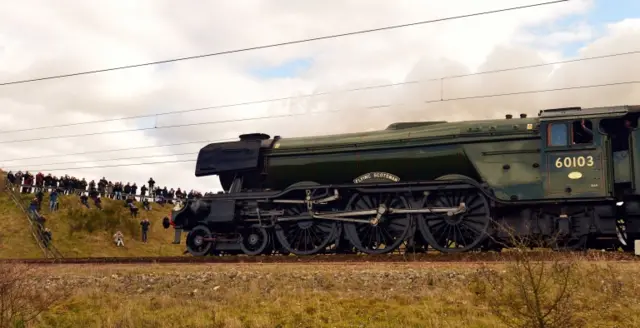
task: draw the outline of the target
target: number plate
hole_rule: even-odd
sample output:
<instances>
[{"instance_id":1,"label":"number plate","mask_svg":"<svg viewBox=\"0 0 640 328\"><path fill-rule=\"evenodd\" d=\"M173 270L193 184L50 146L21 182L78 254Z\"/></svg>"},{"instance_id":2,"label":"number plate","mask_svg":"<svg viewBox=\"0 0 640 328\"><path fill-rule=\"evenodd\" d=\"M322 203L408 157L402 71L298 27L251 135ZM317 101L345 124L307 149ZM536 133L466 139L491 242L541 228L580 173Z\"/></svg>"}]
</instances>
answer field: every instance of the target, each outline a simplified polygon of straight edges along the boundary
<instances>
[{"instance_id":1,"label":"number plate","mask_svg":"<svg viewBox=\"0 0 640 328\"><path fill-rule=\"evenodd\" d=\"M593 156L589 155L587 156L560 156L556 158L555 163L555 167L559 169L564 168L574 168L593 167L595 164Z\"/></svg>"},{"instance_id":2,"label":"number plate","mask_svg":"<svg viewBox=\"0 0 640 328\"><path fill-rule=\"evenodd\" d=\"M598 150L596 151L589 151L559 152L547 153L545 185L545 192L548 197L595 197L605 195L606 191L605 177L602 165L602 152Z\"/></svg>"}]
</instances>

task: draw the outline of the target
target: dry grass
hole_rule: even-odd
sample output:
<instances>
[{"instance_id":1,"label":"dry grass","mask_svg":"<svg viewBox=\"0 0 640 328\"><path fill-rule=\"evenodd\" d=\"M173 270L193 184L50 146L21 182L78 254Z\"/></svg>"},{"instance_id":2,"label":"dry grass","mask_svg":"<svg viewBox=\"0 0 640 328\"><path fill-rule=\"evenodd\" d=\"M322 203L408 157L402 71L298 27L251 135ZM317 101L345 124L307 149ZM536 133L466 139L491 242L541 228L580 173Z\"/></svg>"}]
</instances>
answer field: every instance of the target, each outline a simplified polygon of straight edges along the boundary
<instances>
[{"instance_id":1,"label":"dry grass","mask_svg":"<svg viewBox=\"0 0 640 328\"><path fill-rule=\"evenodd\" d=\"M129 210L124 207L124 202L107 199L103 200L103 212L99 211L95 208L88 209L82 206L78 196L65 196L60 198L60 211L49 213L45 208L44 215L48 219L47 224L53 232L54 242L59 251L66 257L134 256L173 256L182 254L184 250L184 243L180 245L171 244L174 232L173 228L165 229L162 225L162 220L172 210L169 205L162 206L155 204L151 204L152 210L148 212L143 209L141 204L137 204L140 209L137 218L131 218ZM145 218L149 219L151 224L146 245L140 240L140 220ZM122 231L125 237L124 241L125 247L116 247L111 236L118 230Z\"/></svg>"},{"instance_id":2,"label":"dry grass","mask_svg":"<svg viewBox=\"0 0 640 328\"><path fill-rule=\"evenodd\" d=\"M152 203L152 211L146 212L139 203L140 211L137 219L132 219L121 201L103 200L103 213L94 208L87 209L82 206L77 196L64 196L60 198L60 210L49 214L48 207L48 194L45 194L42 207L42 213L47 219L47 225L52 231L54 244L65 257L140 256L170 256L181 255L185 246L171 244L174 232L173 228L167 229L162 228L162 219L169 214L171 208L168 204L163 207ZM0 191L0 258L25 258L42 257L42 253L31 236L28 223L25 216L10 199L6 192ZM139 221L147 217L151 222L150 231L148 235L148 243L141 243ZM121 230L125 236L125 247L115 247L112 237L116 230ZM26 204L35 196L31 195L22 195L23 200Z\"/></svg>"},{"instance_id":3,"label":"dry grass","mask_svg":"<svg viewBox=\"0 0 640 328\"><path fill-rule=\"evenodd\" d=\"M39 273L47 284L57 288L68 288L74 291L73 296L37 318L39 327L440 327L504 327L490 311L482 298L477 296L474 283L486 269L483 265L408 263L404 264L343 264L303 265L298 264L226 265L68 266L46 267ZM605 263L580 263L577 279L581 280L581 288L575 292L573 313L583 327L634 327L640 324L639 284L633 280L640 272L640 265L634 263L609 265ZM495 264L488 267L501 273L507 267L503 264Z\"/></svg>"},{"instance_id":4,"label":"dry grass","mask_svg":"<svg viewBox=\"0 0 640 328\"><path fill-rule=\"evenodd\" d=\"M79 196L65 196L60 198L60 210L49 214L48 209L43 209L43 213L47 219L47 224L53 233L55 246L66 257L138 256L172 256L181 255L185 246L172 244L175 230L162 228L162 219L169 214L171 208L168 204L163 207L152 202L152 211L146 212L138 202L139 214L137 218L131 218L128 209L124 208L124 202L107 199L103 200L103 211L99 211L94 207L87 209L80 203ZM140 237L141 233L139 221L147 217L151 223L150 230L148 234L148 243L142 243ZM123 231L125 247L115 247L112 237L117 230Z\"/></svg>"},{"instance_id":5,"label":"dry grass","mask_svg":"<svg viewBox=\"0 0 640 328\"><path fill-rule=\"evenodd\" d=\"M35 242L31 234L29 224L25 215L11 200L4 191L4 186L0 185L0 258L33 258L42 257L43 253ZM0 176L0 183L4 183L4 180Z\"/></svg>"}]
</instances>

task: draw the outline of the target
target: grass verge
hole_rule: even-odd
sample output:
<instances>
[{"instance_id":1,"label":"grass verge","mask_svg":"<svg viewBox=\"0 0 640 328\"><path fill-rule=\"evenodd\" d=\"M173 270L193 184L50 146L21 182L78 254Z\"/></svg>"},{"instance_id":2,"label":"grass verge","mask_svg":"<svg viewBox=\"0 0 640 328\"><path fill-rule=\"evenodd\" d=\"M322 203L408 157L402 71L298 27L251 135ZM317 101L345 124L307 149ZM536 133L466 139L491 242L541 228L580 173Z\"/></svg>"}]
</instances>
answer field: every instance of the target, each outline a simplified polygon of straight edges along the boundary
<instances>
[{"instance_id":1,"label":"grass verge","mask_svg":"<svg viewBox=\"0 0 640 328\"><path fill-rule=\"evenodd\" d=\"M329 327L508 327L497 318L477 291L477 280L483 278L487 269L504 272L509 264L446 264L409 263L405 264L312 264L214 265L76 266L43 267L36 279L52 287L73 290L73 295L40 315L34 323L42 327ZM581 263L574 277L582 282L572 296L575 300L571 313L581 327L633 327L640 325L640 289L634 278L640 271L640 265L633 263Z\"/></svg>"}]
</instances>

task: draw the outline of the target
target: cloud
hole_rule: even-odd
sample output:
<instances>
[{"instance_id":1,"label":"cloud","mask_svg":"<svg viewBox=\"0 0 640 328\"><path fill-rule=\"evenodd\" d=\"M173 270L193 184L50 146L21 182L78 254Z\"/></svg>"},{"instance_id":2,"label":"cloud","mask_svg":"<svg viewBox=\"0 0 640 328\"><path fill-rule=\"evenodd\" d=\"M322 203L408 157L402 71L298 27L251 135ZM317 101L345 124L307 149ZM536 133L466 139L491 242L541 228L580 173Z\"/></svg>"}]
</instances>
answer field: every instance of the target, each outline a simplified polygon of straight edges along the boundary
<instances>
[{"instance_id":1,"label":"cloud","mask_svg":"<svg viewBox=\"0 0 640 328\"><path fill-rule=\"evenodd\" d=\"M115 133L75 138L1 144L0 165L6 168L62 168L53 173L145 183L151 175L161 185L206 191L218 188L217 178L194 178L193 163L181 163L83 170L70 167L191 159L196 156L171 156L176 153L197 152L203 144L7 162L15 158L231 138L243 133L260 132L287 137L353 132L384 128L394 121L427 120L457 120L502 117L507 113L536 114L539 109L566 106L594 106L639 103L637 85L464 100L448 100L485 95L639 79L638 55L564 65L432 81L427 79L560 60L566 43L585 42L577 55L585 57L640 49L640 22L631 19L608 25L605 33L596 36L586 23L554 26L555 22L587 14L594 2L583 0L513 12L235 54L64 79L0 87L0 131L107 118L140 115L409 81L421 81L391 88L374 89L133 120L6 134L0 133L1 141L146 128L151 129L133 133ZM143 1L135 3L104 1L99 12L85 2L77 0L62 7L31 1L10 5L0 11L0 81L6 81L199 54L470 13L533 3L529 1L394 1L344 2L339 9L310 2L283 1L261 1L201 3L189 2L177 7L170 1ZM301 58L310 58L308 67L293 74L268 79L252 74L252 70L278 67ZM297 116L154 130L153 127L290 114ZM149 159L98 162L102 160L147 155ZM43 165L49 163L70 161L94 163Z\"/></svg>"}]
</instances>

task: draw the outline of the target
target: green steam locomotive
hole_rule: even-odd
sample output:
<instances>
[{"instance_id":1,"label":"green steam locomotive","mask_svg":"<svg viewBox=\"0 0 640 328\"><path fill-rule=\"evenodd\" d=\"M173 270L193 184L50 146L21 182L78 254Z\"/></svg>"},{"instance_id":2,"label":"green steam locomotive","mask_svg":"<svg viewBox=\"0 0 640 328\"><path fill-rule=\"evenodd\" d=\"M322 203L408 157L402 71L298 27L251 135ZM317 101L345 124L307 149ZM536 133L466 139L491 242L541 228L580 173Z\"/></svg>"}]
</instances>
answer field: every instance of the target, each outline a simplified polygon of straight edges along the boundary
<instances>
[{"instance_id":1,"label":"green steam locomotive","mask_svg":"<svg viewBox=\"0 0 640 328\"><path fill-rule=\"evenodd\" d=\"M179 204L172 212L172 225L187 232L186 249L194 256L229 254L288 254L351 253L382 254L398 250L424 251L430 248L446 253L506 248L515 235L521 240L546 240L554 249L609 248L629 248L640 232L640 131L638 127L640 105L592 108L575 107L543 110L535 117L507 115L505 119L452 122L439 121L395 123L380 131L297 138L272 137L260 133L240 135L239 141L209 144L200 150L195 169L196 177L218 175L224 192Z\"/></svg>"}]
</instances>

